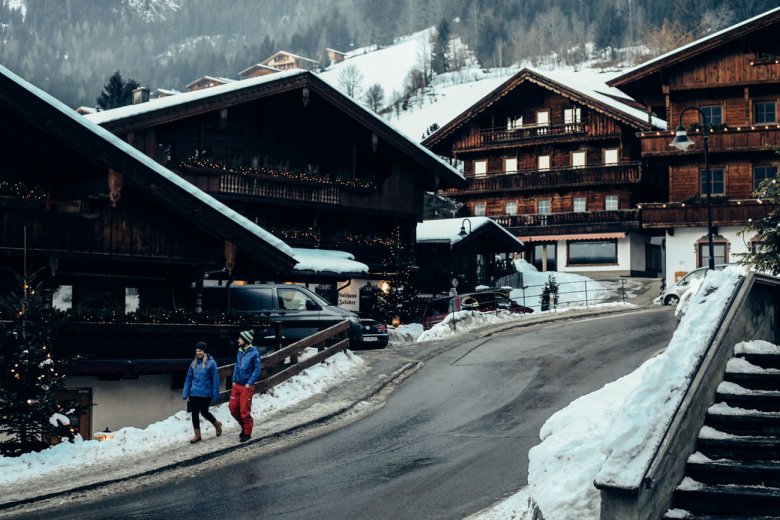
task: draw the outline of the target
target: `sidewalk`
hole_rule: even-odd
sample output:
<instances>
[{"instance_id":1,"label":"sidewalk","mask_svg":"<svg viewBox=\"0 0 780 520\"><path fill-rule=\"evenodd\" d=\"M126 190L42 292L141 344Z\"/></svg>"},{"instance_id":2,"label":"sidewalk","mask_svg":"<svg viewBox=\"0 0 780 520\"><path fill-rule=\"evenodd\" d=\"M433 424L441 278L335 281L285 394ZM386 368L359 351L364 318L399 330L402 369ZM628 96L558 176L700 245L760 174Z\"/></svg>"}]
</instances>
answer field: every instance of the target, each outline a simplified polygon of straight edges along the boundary
<instances>
[{"instance_id":1,"label":"sidewalk","mask_svg":"<svg viewBox=\"0 0 780 520\"><path fill-rule=\"evenodd\" d=\"M182 469L219 458L240 450L256 451L279 443L313 428L339 422L356 420L381 406L394 387L422 367L421 357L430 351L429 347L441 341L400 345L380 350L355 352L366 364L339 385L257 422L252 440L239 444L237 438L238 428L226 427L224 434L217 439L211 425L204 427L204 441L193 445L186 443L175 448L150 453L143 457L128 457L120 463L114 462L92 465L53 474L45 479L27 480L16 486L4 486L0 500L0 511L19 506L57 497L74 492L88 492L144 476L153 476L171 470ZM522 319L484 327L464 334L467 336L483 337L514 328L534 326L541 323L639 311L640 307L617 305L559 312L549 312L526 316Z\"/></svg>"}]
</instances>

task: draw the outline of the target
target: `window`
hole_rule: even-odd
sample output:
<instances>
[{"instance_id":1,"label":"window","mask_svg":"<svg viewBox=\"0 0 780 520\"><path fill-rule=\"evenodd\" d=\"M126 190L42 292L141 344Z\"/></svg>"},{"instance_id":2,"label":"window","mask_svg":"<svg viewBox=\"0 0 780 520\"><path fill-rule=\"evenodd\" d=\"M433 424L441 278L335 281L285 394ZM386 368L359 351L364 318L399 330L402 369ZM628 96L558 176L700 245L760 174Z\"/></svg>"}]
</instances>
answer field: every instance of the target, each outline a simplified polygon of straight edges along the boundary
<instances>
[{"instance_id":1,"label":"window","mask_svg":"<svg viewBox=\"0 0 780 520\"><path fill-rule=\"evenodd\" d=\"M573 211L576 212L585 212L586 210L586 198L584 197L574 197L573 202Z\"/></svg>"},{"instance_id":2,"label":"window","mask_svg":"<svg viewBox=\"0 0 780 520\"><path fill-rule=\"evenodd\" d=\"M618 162L618 149L604 149L603 153L604 161L604 165L616 165Z\"/></svg>"},{"instance_id":3,"label":"window","mask_svg":"<svg viewBox=\"0 0 780 520\"><path fill-rule=\"evenodd\" d=\"M617 240L611 240L567 241L568 255L568 265L574 265L603 264L617 264Z\"/></svg>"},{"instance_id":4,"label":"window","mask_svg":"<svg viewBox=\"0 0 780 520\"><path fill-rule=\"evenodd\" d=\"M712 106L705 106L701 107L701 110L706 117L706 121L700 121L700 124L704 125L705 123L711 127L714 126L722 125L723 123L722 107L719 105Z\"/></svg>"},{"instance_id":5,"label":"window","mask_svg":"<svg viewBox=\"0 0 780 520\"><path fill-rule=\"evenodd\" d=\"M537 202L537 213L542 214L551 214L551 199L539 199Z\"/></svg>"},{"instance_id":6,"label":"window","mask_svg":"<svg viewBox=\"0 0 780 520\"><path fill-rule=\"evenodd\" d=\"M487 171L487 161L485 160L481 160L479 161L475 161L474 165L475 167L475 177L478 177L485 176Z\"/></svg>"},{"instance_id":7,"label":"window","mask_svg":"<svg viewBox=\"0 0 780 520\"><path fill-rule=\"evenodd\" d=\"M586 151L577 151L572 153L572 167L577 168L582 168L586 166Z\"/></svg>"},{"instance_id":8,"label":"window","mask_svg":"<svg viewBox=\"0 0 780 520\"><path fill-rule=\"evenodd\" d=\"M727 256L727 242L714 242L713 247L715 265L724 264L728 262L726 260ZM698 242L699 254L699 262L698 267L705 267L709 265L709 248L707 239L706 238Z\"/></svg>"},{"instance_id":9,"label":"window","mask_svg":"<svg viewBox=\"0 0 780 520\"><path fill-rule=\"evenodd\" d=\"M57 310L66 311L73 308L73 285L59 285L52 295L52 307Z\"/></svg>"},{"instance_id":10,"label":"window","mask_svg":"<svg viewBox=\"0 0 780 520\"><path fill-rule=\"evenodd\" d=\"M140 296L138 288L131 287L127 287L125 290L125 313L132 313L138 311L140 304Z\"/></svg>"},{"instance_id":11,"label":"window","mask_svg":"<svg viewBox=\"0 0 780 520\"><path fill-rule=\"evenodd\" d=\"M570 109L564 109L564 124L577 123L581 122L581 108L572 108Z\"/></svg>"},{"instance_id":12,"label":"window","mask_svg":"<svg viewBox=\"0 0 780 520\"><path fill-rule=\"evenodd\" d=\"M230 296L231 310L240 311L246 311L269 310L273 309L273 303L272 289L268 288L244 287L234 287L230 288Z\"/></svg>"},{"instance_id":13,"label":"window","mask_svg":"<svg viewBox=\"0 0 780 520\"><path fill-rule=\"evenodd\" d=\"M548 155L542 155L538 156L538 169L541 170L549 170L550 168L550 156Z\"/></svg>"},{"instance_id":14,"label":"window","mask_svg":"<svg viewBox=\"0 0 780 520\"><path fill-rule=\"evenodd\" d=\"M474 216L485 216L485 204L483 203L478 203L474 204Z\"/></svg>"},{"instance_id":15,"label":"window","mask_svg":"<svg viewBox=\"0 0 780 520\"><path fill-rule=\"evenodd\" d=\"M305 310L306 308L307 296L299 290L290 288L277 288L278 298L278 307L282 310Z\"/></svg>"},{"instance_id":16,"label":"window","mask_svg":"<svg viewBox=\"0 0 780 520\"><path fill-rule=\"evenodd\" d=\"M505 170L503 170L507 173L513 173L517 171L517 158L509 158L505 159Z\"/></svg>"},{"instance_id":17,"label":"window","mask_svg":"<svg viewBox=\"0 0 780 520\"><path fill-rule=\"evenodd\" d=\"M725 174L723 168L710 168L711 180L711 186L710 195L725 195ZM706 169L700 170L701 180L700 184L701 188L701 195L706 197Z\"/></svg>"},{"instance_id":18,"label":"window","mask_svg":"<svg viewBox=\"0 0 780 520\"><path fill-rule=\"evenodd\" d=\"M506 215L516 215L517 213L517 202L515 201L507 201L505 204L505 211Z\"/></svg>"},{"instance_id":19,"label":"window","mask_svg":"<svg viewBox=\"0 0 780 520\"><path fill-rule=\"evenodd\" d=\"M618 210L619 204L619 199L617 195L607 195L605 198L605 211L614 211Z\"/></svg>"},{"instance_id":20,"label":"window","mask_svg":"<svg viewBox=\"0 0 780 520\"><path fill-rule=\"evenodd\" d=\"M758 102L754 103L754 112L753 117L755 123L776 123L776 106L775 102L765 102Z\"/></svg>"},{"instance_id":21,"label":"window","mask_svg":"<svg viewBox=\"0 0 780 520\"><path fill-rule=\"evenodd\" d=\"M777 174L777 166L755 166L753 169L753 187L754 191L758 191L758 188L761 182L767 179L772 179L776 178Z\"/></svg>"},{"instance_id":22,"label":"window","mask_svg":"<svg viewBox=\"0 0 780 520\"><path fill-rule=\"evenodd\" d=\"M507 118L507 129L509 130L513 130L521 128L523 125L523 116L519 116L514 118L510 117Z\"/></svg>"},{"instance_id":23,"label":"window","mask_svg":"<svg viewBox=\"0 0 780 520\"><path fill-rule=\"evenodd\" d=\"M538 111L536 114L536 124L539 126L548 126L549 124L549 111Z\"/></svg>"}]
</instances>

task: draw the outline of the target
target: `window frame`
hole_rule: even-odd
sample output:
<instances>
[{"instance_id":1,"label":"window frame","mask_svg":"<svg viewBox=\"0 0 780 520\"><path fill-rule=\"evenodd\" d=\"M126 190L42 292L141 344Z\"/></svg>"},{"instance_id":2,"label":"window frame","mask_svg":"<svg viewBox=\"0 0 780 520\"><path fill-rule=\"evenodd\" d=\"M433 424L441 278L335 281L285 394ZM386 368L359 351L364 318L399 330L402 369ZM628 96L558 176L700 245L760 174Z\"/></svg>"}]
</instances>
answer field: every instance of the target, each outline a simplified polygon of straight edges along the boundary
<instances>
[{"instance_id":1,"label":"window frame","mask_svg":"<svg viewBox=\"0 0 780 520\"><path fill-rule=\"evenodd\" d=\"M605 195L604 201L604 205L605 211L618 211L620 206L620 199L619 195L613 194ZM610 202L614 202L614 207L609 207L611 206Z\"/></svg>"},{"instance_id":2,"label":"window frame","mask_svg":"<svg viewBox=\"0 0 780 520\"><path fill-rule=\"evenodd\" d=\"M577 150L571 152L571 168L585 168L587 165L587 151L583 150ZM581 164L578 164L576 158L581 157Z\"/></svg>"},{"instance_id":3,"label":"window frame","mask_svg":"<svg viewBox=\"0 0 780 520\"><path fill-rule=\"evenodd\" d=\"M547 154L545 155L538 155L537 158L537 167L538 171L546 171L551 169L551 155ZM546 159L547 164L545 168L542 165L542 160Z\"/></svg>"},{"instance_id":4,"label":"window frame","mask_svg":"<svg viewBox=\"0 0 780 520\"><path fill-rule=\"evenodd\" d=\"M753 179L753 192L758 191L758 187L760 183L764 180L769 179L777 179L777 166L771 165L755 165L752 167ZM774 175L770 176L765 174L763 178L759 180L756 174L757 170L774 170Z\"/></svg>"},{"instance_id":5,"label":"window frame","mask_svg":"<svg viewBox=\"0 0 780 520\"><path fill-rule=\"evenodd\" d=\"M548 198L546 199L537 199L536 204L537 214L548 215L552 213L551 208L552 210L552 200ZM542 207L546 204L546 211L542 211Z\"/></svg>"},{"instance_id":6,"label":"window frame","mask_svg":"<svg viewBox=\"0 0 780 520\"><path fill-rule=\"evenodd\" d=\"M581 111L581 107L574 107L565 109L563 114L564 118L564 124L577 124L582 122Z\"/></svg>"},{"instance_id":7,"label":"window frame","mask_svg":"<svg viewBox=\"0 0 780 520\"><path fill-rule=\"evenodd\" d=\"M573 212L587 212L587 197L574 197L573 200ZM578 203L581 203L581 209L578 209Z\"/></svg>"},{"instance_id":8,"label":"window frame","mask_svg":"<svg viewBox=\"0 0 780 520\"><path fill-rule=\"evenodd\" d=\"M726 172L724 167L718 167L716 168L710 167L710 196L725 196L726 192ZM706 172L706 168L700 168L700 186L699 191L701 197L706 197L706 193L703 188L706 184L705 180ZM722 185L722 191L718 192L712 189L716 182L716 174L718 171L721 178L718 182Z\"/></svg>"},{"instance_id":9,"label":"window frame","mask_svg":"<svg viewBox=\"0 0 780 520\"><path fill-rule=\"evenodd\" d=\"M773 100L760 100L758 101L754 101L753 106L753 124L772 124L777 123L777 103ZM758 107L761 105L772 105L772 120L759 120L758 116L759 112ZM759 113L764 114L768 112L763 110Z\"/></svg>"},{"instance_id":10,"label":"window frame","mask_svg":"<svg viewBox=\"0 0 780 520\"><path fill-rule=\"evenodd\" d=\"M505 214L511 216L513 216L517 215L517 201L512 200L510 201L505 201ZM510 206L512 209L511 213L510 211Z\"/></svg>"},{"instance_id":11,"label":"window frame","mask_svg":"<svg viewBox=\"0 0 780 520\"><path fill-rule=\"evenodd\" d=\"M699 124L703 126L705 125L705 115L706 117L706 123L710 129L715 126L719 126L724 124L723 116L724 117L723 109L723 105L706 105L699 108L704 113L703 117L701 113L699 116ZM718 118L717 122L714 120L713 113L718 111Z\"/></svg>"},{"instance_id":12,"label":"window frame","mask_svg":"<svg viewBox=\"0 0 780 520\"><path fill-rule=\"evenodd\" d=\"M611 265L615 265L619 263L618 250L618 239L598 239L596 240L566 240L566 246L567 266L580 266ZM607 244L613 246L613 253L611 261L599 262L580 262L572 260L571 249L572 245L594 244L592 243Z\"/></svg>"},{"instance_id":13,"label":"window frame","mask_svg":"<svg viewBox=\"0 0 780 520\"><path fill-rule=\"evenodd\" d=\"M474 160L474 177L486 177L488 168L488 163L487 158L483 160ZM478 165L484 165L484 171L479 171Z\"/></svg>"},{"instance_id":14,"label":"window frame","mask_svg":"<svg viewBox=\"0 0 780 520\"><path fill-rule=\"evenodd\" d=\"M507 173L516 173L518 170L518 161L517 157L508 157L504 159L504 172ZM510 162L514 162L514 168L510 170L509 168Z\"/></svg>"},{"instance_id":15,"label":"window frame","mask_svg":"<svg viewBox=\"0 0 780 520\"><path fill-rule=\"evenodd\" d=\"M485 216L486 212L486 204L484 203L474 203L474 216Z\"/></svg>"},{"instance_id":16,"label":"window frame","mask_svg":"<svg viewBox=\"0 0 780 520\"><path fill-rule=\"evenodd\" d=\"M546 127L550 126L550 110L549 109L545 110L541 110L536 112L536 126L542 127ZM542 118L545 121L541 121ZM539 117L542 116L544 117Z\"/></svg>"},{"instance_id":17,"label":"window frame","mask_svg":"<svg viewBox=\"0 0 780 520\"><path fill-rule=\"evenodd\" d=\"M603 165L617 165L620 159L619 154L619 148L604 148L603 151ZM608 161L608 156L614 152L614 161Z\"/></svg>"},{"instance_id":18,"label":"window frame","mask_svg":"<svg viewBox=\"0 0 780 520\"><path fill-rule=\"evenodd\" d=\"M728 241L722 238L713 237L713 248L715 255L715 265L727 264L729 255L729 246ZM704 236L703 238L698 240L696 244L697 268L707 267L709 265L708 258L709 260L708 241ZM722 261L719 261L718 249L722 247L723 249Z\"/></svg>"}]
</instances>

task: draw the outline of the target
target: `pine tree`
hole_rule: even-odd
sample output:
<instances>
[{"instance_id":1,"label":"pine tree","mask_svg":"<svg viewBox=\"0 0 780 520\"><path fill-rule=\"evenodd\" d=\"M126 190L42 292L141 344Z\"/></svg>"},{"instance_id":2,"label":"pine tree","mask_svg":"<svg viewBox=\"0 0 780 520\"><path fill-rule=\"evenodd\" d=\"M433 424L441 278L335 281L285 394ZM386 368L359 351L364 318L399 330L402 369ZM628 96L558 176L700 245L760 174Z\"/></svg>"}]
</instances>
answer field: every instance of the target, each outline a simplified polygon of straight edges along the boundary
<instances>
[{"instance_id":1,"label":"pine tree","mask_svg":"<svg viewBox=\"0 0 780 520\"><path fill-rule=\"evenodd\" d=\"M388 289L379 293L377 301L377 310L384 319L391 323L396 316L403 323L409 323L418 318L421 311L421 304L418 291L412 283L411 258L408 252L404 249L400 234L400 229L396 228L388 254L383 263Z\"/></svg>"},{"instance_id":2,"label":"pine tree","mask_svg":"<svg viewBox=\"0 0 780 520\"><path fill-rule=\"evenodd\" d=\"M44 435L52 433L51 418L62 409L55 395L64 387L66 362L53 356L51 349L54 333L59 321L56 311L46 308L40 291L34 285L36 273L25 272L24 276L14 273L20 290L11 294L8 300L4 301L4 314L7 319L0 323L0 426L0 432L8 437L0 444L0 452L6 455L17 455L45 448Z\"/></svg>"},{"instance_id":3,"label":"pine tree","mask_svg":"<svg viewBox=\"0 0 780 520\"><path fill-rule=\"evenodd\" d=\"M741 262L751 265L760 271L770 273L774 275L780 275L780 185L776 179L767 179L760 184L756 194L763 204L771 204L772 208L766 217L752 222L742 233L749 236L752 242L758 246L752 251L744 255Z\"/></svg>"},{"instance_id":4,"label":"pine tree","mask_svg":"<svg viewBox=\"0 0 780 520\"><path fill-rule=\"evenodd\" d=\"M96 100L97 105L102 109L106 110L128 105L132 103L132 91L138 87L139 83L132 79L124 80L118 70L110 78L108 82L104 86L103 90Z\"/></svg>"}]
</instances>

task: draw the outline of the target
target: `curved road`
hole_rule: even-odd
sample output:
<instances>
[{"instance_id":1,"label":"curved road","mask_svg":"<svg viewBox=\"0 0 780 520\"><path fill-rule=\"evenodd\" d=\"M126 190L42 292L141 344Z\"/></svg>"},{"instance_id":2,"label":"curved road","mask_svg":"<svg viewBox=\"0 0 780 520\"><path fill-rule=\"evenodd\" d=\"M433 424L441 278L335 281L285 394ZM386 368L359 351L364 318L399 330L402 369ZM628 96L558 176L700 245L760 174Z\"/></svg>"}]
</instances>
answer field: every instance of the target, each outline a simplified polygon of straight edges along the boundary
<instances>
[{"instance_id":1,"label":"curved road","mask_svg":"<svg viewBox=\"0 0 780 520\"><path fill-rule=\"evenodd\" d=\"M410 353L424 361L424 367L403 383L390 397L385 406L364 419L320 437L270 454L256 455L251 448L241 452L244 460L181 475L177 474L127 493L59 504L53 513L59 518L177 518L390 519L461 519L526 486L528 450L539 442L538 433L546 418L572 401L628 373L667 344L677 323L667 307L611 316L550 323L508 330L486 338L464 337L455 341L415 347ZM35 519L47 514L46 510L34 512Z\"/></svg>"}]
</instances>

